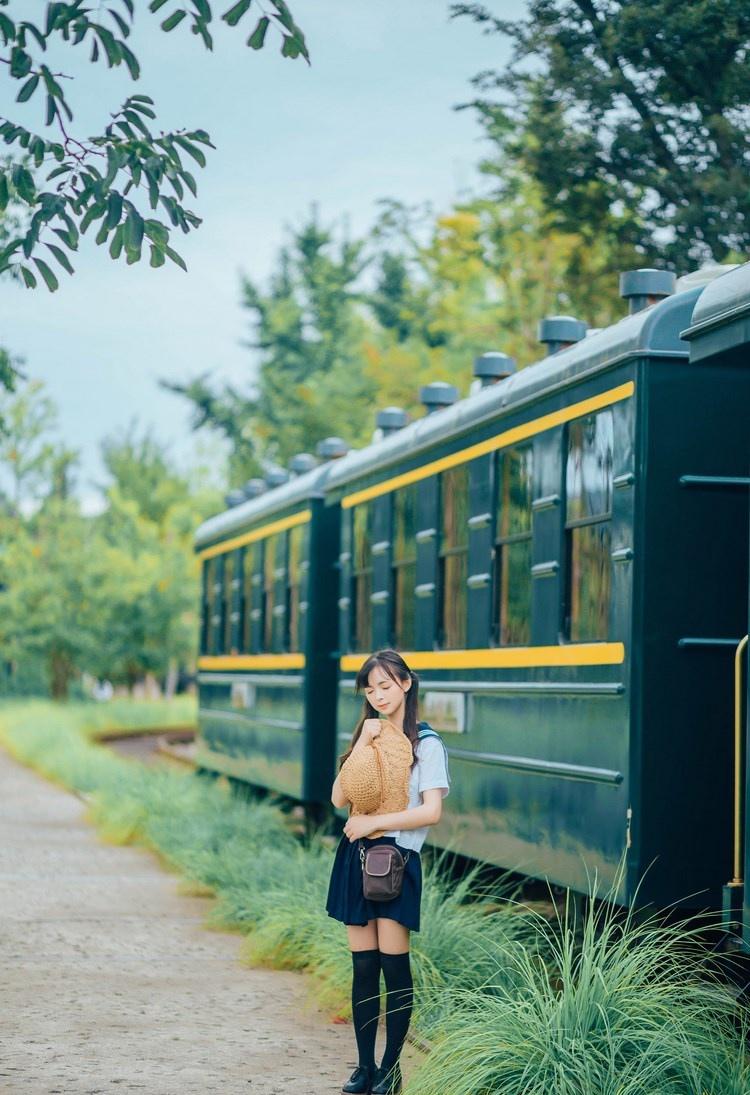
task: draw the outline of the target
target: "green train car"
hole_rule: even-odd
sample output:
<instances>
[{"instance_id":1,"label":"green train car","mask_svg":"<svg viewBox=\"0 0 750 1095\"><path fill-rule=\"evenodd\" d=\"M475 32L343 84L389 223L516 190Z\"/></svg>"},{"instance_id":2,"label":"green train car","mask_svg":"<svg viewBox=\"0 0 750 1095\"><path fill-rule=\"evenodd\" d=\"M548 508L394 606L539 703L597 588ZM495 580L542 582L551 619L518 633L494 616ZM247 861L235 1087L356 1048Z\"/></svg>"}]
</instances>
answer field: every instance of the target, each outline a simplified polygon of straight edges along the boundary
<instances>
[{"instance_id":1,"label":"green train car","mask_svg":"<svg viewBox=\"0 0 750 1095\"><path fill-rule=\"evenodd\" d=\"M199 712L198 767L314 805L330 797L330 773L335 748L336 628L330 605L336 598L336 576L330 562L338 552L339 520L337 509L323 506L322 486L332 467L326 464L248 500L205 522L196 534L196 547L202 561L202 600L200 654L198 662Z\"/></svg>"},{"instance_id":2,"label":"green train car","mask_svg":"<svg viewBox=\"0 0 750 1095\"><path fill-rule=\"evenodd\" d=\"M326 810L336 762L360 709L351 685L363 657L377 646L394 645L421 675L424 717L443 735L454 783L432 843L586 893L595 872L607 887L625 850L628 868L617 900L640 901L720 906L733 875L734 651L748 624L748 491L704 485L747 475L750 371L726 351L700 360L700 308L743 272L731 271L707 285L677 285L665 272L637 271L622 278L632 313L611 327L582 337L585 327L563 316L546 323L544 334L555 353L434 414L214 518L199 529L197 545L204 558L204 619L200 665L201 764ZM307 529L282 563L262 561L266 539ZM290 623L297 595L307 603L303 627ZM306 564L304 595L297 590L293 558Z\"/></svg>"},{"instance_id":3,"label":"green train car","mask_svg":"<svg viewBox=\"0 0 750 1095\"><path fill-rule=\"evenodd\" d=\"M750 401L747 396L747 378L750 367L750 263L724 275L705 289L697 302L689 327L682 333L690 348L689 358L692 365L705 370L717 383L738 391L737 405L731 414L744 422L745 439L735 464L726 463L719 467L712 454L706 454L700 475L692 477L689 486L704 496L708 505L731 509L736 516L731 538L748 561L750 537L745 516L750 489ZM746 713L750 710L750 675L747 671L748 637L750 630L750 599L740 582L735 583L733 571L724 571L728 545L718 540L712 547L714 565L737 600L739 618L735 629L717 633L711 645L722 654L723 690L729 689L729 657L733 654L733 749L731 761L732 790L726 789L726 796L732 800L731 845L731 871L724 889L724 923L728 930L741 933L742 948L750 952L750 889L744 884L750 870L750 812L745 808L750 796L750 730ZM725 738L731 730L727 719L714 729ZM724 828L722 848L728 843L729 828Z\"/></svg>"}]
</instances>

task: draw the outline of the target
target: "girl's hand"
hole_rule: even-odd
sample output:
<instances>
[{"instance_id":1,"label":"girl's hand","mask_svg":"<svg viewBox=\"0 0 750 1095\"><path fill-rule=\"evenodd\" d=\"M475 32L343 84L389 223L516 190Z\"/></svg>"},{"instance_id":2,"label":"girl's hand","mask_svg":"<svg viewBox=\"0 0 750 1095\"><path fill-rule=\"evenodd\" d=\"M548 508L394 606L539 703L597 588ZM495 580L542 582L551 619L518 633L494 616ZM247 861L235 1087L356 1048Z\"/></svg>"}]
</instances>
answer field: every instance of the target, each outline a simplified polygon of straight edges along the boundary
<instances>
[{"instance_id":1,"label":"girl's hand","mask_svg":"<svg viewBox=\"0 0 750 1095\"><path fill-rule=\"evenodd\" d=\"M367 815L354 815L348 819L344 827L344 833L348 838L350 842L369 836L372 832L376 830L378 823L377 819Z\"/></svg>"},{"instance_id":2,"label":"girl's hand","mask_svg":"<svg viewBox=\"0 0 750 1095\"><path fill-rule=\"evenodd\" d=\"M381 723L379 718L369 718L364 721L361 732L360 739L366 744L368 744L381 733Z\"/></svg>"}]
</instances>

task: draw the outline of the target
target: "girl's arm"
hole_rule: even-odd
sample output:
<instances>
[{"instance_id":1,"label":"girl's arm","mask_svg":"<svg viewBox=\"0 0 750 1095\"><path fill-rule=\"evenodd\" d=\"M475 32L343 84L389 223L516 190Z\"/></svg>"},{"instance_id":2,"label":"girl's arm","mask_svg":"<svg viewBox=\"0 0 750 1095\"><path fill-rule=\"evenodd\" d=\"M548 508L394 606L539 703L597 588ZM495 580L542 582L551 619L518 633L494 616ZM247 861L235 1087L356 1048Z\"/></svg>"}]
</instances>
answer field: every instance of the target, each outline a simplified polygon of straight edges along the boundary
<instances>
[{"instance_id":1,"label":"girl's arm","mask_svg":"<svg viewBox=\"0 0 750 1095\"><path fill-rule=\"evenodd\" d=\"M432 825L438 823L441 817L443 793L441 788L431 788L422 792L423 798L422 804L403 811L379 815L366 815L374 821L373 829L384 830L410 830Z\"/></svg>"},{"instance_id":2,"label":"girl's arm","mask_svg":"<svg viewBox=\"0 0 750 1095\"><path fill-rule=\"evenodd\" d=\"M376 719L366 720L361 734L352 751L357 752L371 744L372 738L380 732L379 721ZM340 808L348 805L349 801L341 789L339 772L332 786L331 801L335 807Z\"/></svg>"},{"instance_id":3,"label":"girl's arm","mask_svg":"<svg viewBox=\"0 0 750 1095\"><path fill-rule=\"evenodd\" d=\"M339 776L338 774L332 786L331 800L334 806L341 809L349 803L340 786Z\"/></svg>"}]
</instances>

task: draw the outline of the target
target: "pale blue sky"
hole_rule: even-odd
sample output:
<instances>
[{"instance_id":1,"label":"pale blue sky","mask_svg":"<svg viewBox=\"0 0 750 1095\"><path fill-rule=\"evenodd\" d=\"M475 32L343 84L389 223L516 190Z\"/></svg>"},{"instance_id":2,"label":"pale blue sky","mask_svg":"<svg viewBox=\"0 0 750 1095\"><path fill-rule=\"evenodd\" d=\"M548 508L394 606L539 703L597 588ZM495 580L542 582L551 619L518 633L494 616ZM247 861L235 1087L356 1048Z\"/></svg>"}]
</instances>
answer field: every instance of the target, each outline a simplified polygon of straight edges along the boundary
<instances>
[{"instance_id":1,"label":"pale blue sky","mask_svg":"<svg viewBox=\"0 0 750 1095\"><path fill-rule=\"evenodd\" d=\"M315 201L325 222L347 215L354 233L370 226L380 197L446 208L465 188L480 185L475 167L482 154L481 132L471 111L455 112L452 106L470 96L469 77L482 68L502 66L508 55L500 39L484 37L468 20L449 21L445 0L295 0L291 7L307 35L313 66L281 58L275 41L260 54L243 46L251 25L242 34L217 26L214 54L205 53L186 28L165 35L154 29L153 18L140 11L134 45L142 64L142 78L134 85L122 70L98 69L60 53L58 67L79 76L71 92L78 132L100 132L127 93L148 93L155 99L160 128L204 127L217 145L205 170L196 169L198 196L189 205L205 222L195 233L173 237L190 270L187 274L169 263L155 271L145 262L128 268L88 241L77 259L74 277L61 273L61 289L54 294L2 284L2 344L25 357L28 374L43 379L59 406L64 440L83 451L80 493L89 494L91 478L99 478L98 440L136 418L153 426L183 460L192 452L186 403L157 387L159 377L186 379L203 370L236 383L252 376L253 356L241 344L249 329L239 302L239 272L261 280L269 274L286 225L299 223ZM22 115L6 98L0 111L40 131L42 100ZM501 7L505 18L523 12L523 0L507 0Z\"/></svg>"}]
</instances>

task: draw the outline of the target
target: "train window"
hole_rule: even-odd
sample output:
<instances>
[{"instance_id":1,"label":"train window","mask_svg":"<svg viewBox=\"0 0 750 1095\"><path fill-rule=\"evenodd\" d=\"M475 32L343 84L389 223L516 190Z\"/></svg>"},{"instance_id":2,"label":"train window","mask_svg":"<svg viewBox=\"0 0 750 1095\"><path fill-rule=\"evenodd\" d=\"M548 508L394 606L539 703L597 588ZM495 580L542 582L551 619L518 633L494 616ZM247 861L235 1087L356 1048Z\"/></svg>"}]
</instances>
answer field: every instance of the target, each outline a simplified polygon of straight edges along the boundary
<instances>
[{"instance_id":1,"label":"train window","mask_svg":"<svg viewBox=\"0 0 750 1095\"><path fill-rule=\"evenodd\" d=\"M301 570L304 530L304 526L297 526L289 530L288 537L287 601L288 641L288 649L293 652L301 650L301 636L300 602Z\"/></svg>"},{"instance_id":2,"label":"train window","mask_svg":"<svg viewBox=\"0 0 750 1095\"><path fill-rule=\"evenodd\" d=\"M441 646L445 648L463 648L466 644L467 611L468 542L468 463L457 466L440 474L441 519L439 559L440 615L439 637Z\"/></svg>"},{"instance_id":3,"label":"train window","mask_svg":"<svg viewBox=\"0 0 750 1095\"><path fill-rule=\"evenodd\" d=\"M223 622L224 618L223 583L225 556L219 555L214 558L213 578L214 576L213 587L211 624L211 638L212 652L219 654L224 653L224 626Z\"/></svg>"},{"instance_id":4,"label":"train window","mask_svg":"<svg viewBox=\"0 0 750 1095\"><path fill-rule=\"evenodd\" d=\"M274 626L273 628L277 555L281 557L279 535L267 537L264 541L264 549L263 572L264 576L263 589L263 650L267 652L273 651L274 647Z\"/></svg>"},{"instance_id":5,"label":"train window","mask_svg":"<svg viewBox=\"0 0 750 1095\"><path fill-rule=\"evenodd\" d=\"M417 523L416 516L417 494L416 483L395 492L393 496L393 542L392 565L393 614L392 621L394 645L401 649L413 649L415 642L415 595L417 554L416 539Z\"/></svg>"},{"instance_id":6,"label":"train window","mask_svg":"<svg viewBox=\"0 0 750 1095\"><path fill-rule=\"evenodd\" d=\"M352 608L351 649L365 651L370 649L372 632L372 606L371 601L373 574L372 569L372 507L365 503L352 509L352 591L351 604Z\"/></svg>"},{"instance_id":7,"label":"train window","mask_svg":"<svg viewBox=\"0 0 750 1095\"><path fill-rule=\"evenodd\" d=\"M212 654L212 643L211 624L213 613L214 579L214 560L210 558L203 561L203 592L202 617L201 654Z\"/></svg>"},{"instance_id":8,"label":"train window","mask_svg":"<svg viewBox=\"0 0 750 1095\"><path fill-rule=\"evenodd\" d=\"M260 543L252 543L244 546L243 553L242 570L243 574L241 615L242 625L242 651L247 652L256 652L258 643L254 642L253 613L258 611L258 604L261 599L254 595L258 585L262 582L261 559L262 548Z\"/></svg>"},{"instance_id":9,"label":"train window","mask_svg":"<svg viewBox=\"0 0 750 1095\"><path fill-rule=\"evenodd\" d=\"M224 630L223 647L224 653L234 653L232 641L233 623L232 619L234 590L233 581L235 562L234 553L228 553L224 559L224 579L223 592L224 596L223 615L223 624Z\"/></svg>"},{"instance_id":10,"label":"train window","mask_svg":"<svg viewBox=\"0 0 750 1095\"><path fill-rule=\"evenodd\" d=\"M566 468L566 635L572 641L605 640L608 636L611 569L611 524L613 481L613 414L610 408L569 423Z\"/></svg>"},{"instance_id":11,"label":"train window","mask_svg":"<svg viewBox=\"0 0 750 1095\"><path fill-rule=\"evenodd\" d=\"M498 454L497 474L495 560L495 636L501 645L527 645L531 640L531 625L532 481L533 449L530 444L504 450Z\"/></svg>"}]
</instances>

